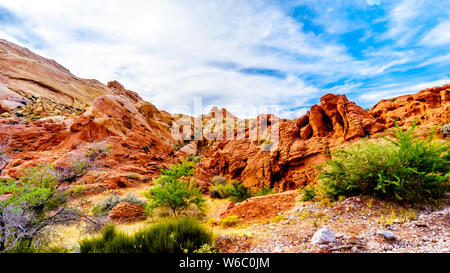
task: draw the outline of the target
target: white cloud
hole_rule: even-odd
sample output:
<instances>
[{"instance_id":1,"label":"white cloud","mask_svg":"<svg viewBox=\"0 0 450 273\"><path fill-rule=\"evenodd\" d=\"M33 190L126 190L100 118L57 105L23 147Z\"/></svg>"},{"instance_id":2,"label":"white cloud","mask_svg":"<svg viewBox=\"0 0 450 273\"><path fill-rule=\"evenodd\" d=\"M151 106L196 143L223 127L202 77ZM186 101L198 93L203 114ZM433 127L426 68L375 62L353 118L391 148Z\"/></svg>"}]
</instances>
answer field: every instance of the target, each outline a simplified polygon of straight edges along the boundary
<instances>
[{"instance_id":1,"label":"white cloud","mask_svg":"<svg viewBox=\"0 0 450 273\"><path fill-rule=\"evenodd\" d=\"M425 35L421 42L423 44L435 46L445 45L450 44L450 20L441 22L435 27Z\"/></svg>"},{"instance_id":2,"label":"white cloud","mask_svg":"<svg viewBox=\"0 0 450 273\"><path fill-rule=\"evenodd\" d=\"M441 86L450 82L450 79L446 78L448 79L444 79L433 81L424 82L413 84L396 84L398 85L392 84L386 85L378 87L375 90L367 92L359 96L358 100L364 102L375 103L381 100L408 94L412 94L416 93L421 90L428 88L437 86Z\"/></svg>"}]
</instances>

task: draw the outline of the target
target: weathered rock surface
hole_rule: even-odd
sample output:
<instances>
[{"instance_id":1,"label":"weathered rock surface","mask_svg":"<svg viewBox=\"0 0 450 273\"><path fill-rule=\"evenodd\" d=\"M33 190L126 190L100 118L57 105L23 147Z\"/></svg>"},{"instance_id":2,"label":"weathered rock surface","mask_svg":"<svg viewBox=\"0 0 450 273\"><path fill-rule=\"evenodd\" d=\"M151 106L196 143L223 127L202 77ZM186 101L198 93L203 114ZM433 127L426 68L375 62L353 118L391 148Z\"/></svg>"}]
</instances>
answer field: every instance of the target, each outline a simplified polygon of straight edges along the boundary
<instances>
[{"instance_id":1,"label":"weathered rock surface","mask_svg":"<svg viewBox=\"0 0 450 273\"><path fill-rule=\"evenodd\" d=\"M383 100L368 111L348 100L345 95L338 95L328 94L323 96L318 105L313 105L305 115L293 121L261 116L246 128L245 139L241 140L228 140L216 141L214 146L205 152L206 159L198 166L198 179L205 189L209 181L214 175L222 175L229 179L239 179L247 186L254 189L259 189L266 185L282 191L296 188L315 181L318 172L313 166L321 163L328 158L328 153L344 144L363 137L376 135L393 126L395 119L399 125L409 126L417 119L421 125L419 129L424 132L433 126L447 124L450 120L450 84L423 90L413 95L402 96L389 100ZM268 128L275 126L279 129L278 149L264 149L266 143L260 140L261 134L258 139L250 137L258 127L259 122L265 118L269 119Z\"/></svg>"},{"instance_id":2,"label":"weathered rock surface","mask_svg":"<svg viewBox=\"0 0 450 273\"><path fill-rule=\"evenodd\" d=\"M0 120L0 138L7 137L11 139L10 149L15 164L10 164L3 174L15 177L20 175L20 170L28 166L43 163L54 163L58 167L60 162L73 161L73 155L83 153L85 145L103 142L112 146L112 152L102 159L98 164L100 170L94 175L88 174L79 181L89 185L97 191L134 186L140 182L127 177L131 174L146 177L146 181L157 175L160 167L167 167L174 162L175 158L172 146L176 143L170 136L168 125L158 119L149 124L149 114L158 115L156 107L153 112L141 113L136 106L141 102L135 103L129 97L118 95L104 95L98 97L86 111L79 117L71 115L49 117L31 122L9 119Z\"/></svg>"},{"instance_id":3,"label":"weathered rock surface","mask_svg":"<svg viewBox=\"0 0 450 273\"><path fill-rule=\"evenodd\" d=\"M447 84L440 87L436 87L424 89L413 95L406 95L390 99L389 100L385 99L382 100L370 109L369 113L379 121L383 123L388 127L394 126L394 120L400 125L408 125L412 124L414 120L422 120L441 125L450 122L450 84Z\"/></svg>"},{"instance_id":4,"label":"weathered rock surface","mask_svg":"<svg viewBox=\"0 0 450 273\"><path fill-rule=\"evenodd\" d=\"M108 216L112 221L120 223L131 222L142 220L145 218L145 208L140 205L132 203L126 202L121 202L115 206L111 211Z\"/></svg>"},{"instance_id":5,"label":"weathered rock surface","mask_svg":"<svg viewBox=\"0 0 450 273\"><path fill-rule=\"evenodd\" d=\"M384 230L381 230L377 232L377 235L381 236L386 239L389 240L396 240L396 236L392 232Z\"/></svg>"},{"instance_id":6,"label":"weathered rock surface","mask_svg":"<svg viewBox=\"0 0 450 273\"><path fill-rule=\"evenodd\" d=\"M37 97L43 97L59 103L79 108L83 108L90 105L98 95L113 94L114 92L96 80L88 80L75 77L71 72L54 61L40 56L26 49L4 40L0 40L0 83L20 96L25 95L31 95ZM21 105L10 105L16 100L15 95L6 100L0 101L0 109L9 103L10 109ZM0 100L4 91L0 91Z\"/></svg>"}]
</instances>

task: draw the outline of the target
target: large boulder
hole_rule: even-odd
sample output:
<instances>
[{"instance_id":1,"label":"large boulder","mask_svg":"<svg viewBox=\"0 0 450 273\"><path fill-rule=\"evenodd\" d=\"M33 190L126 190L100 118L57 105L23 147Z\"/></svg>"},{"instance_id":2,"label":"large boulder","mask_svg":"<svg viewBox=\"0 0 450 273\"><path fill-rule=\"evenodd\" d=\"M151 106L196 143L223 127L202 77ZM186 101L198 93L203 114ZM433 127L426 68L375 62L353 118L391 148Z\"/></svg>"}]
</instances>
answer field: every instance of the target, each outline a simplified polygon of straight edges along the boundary
<instances>
[{"instance_id":1,"label":"large boulder","mask_svg":"<svg viewBox=\"0 0 450 273\"><path fill-rule=\"evenodd\" d=\"M231 203L227 203L220 211L221 212L216 215L221 218L237 215L239 219L244 221L257 219L264 218L268 218L272 217L289 210L292 209L296 202L296 199L298 195L298 191L290 191L282 193L250 198L238 204Z\"/></svg>"},{"instance_id":2,"label":"large boulder","mask_svg":"<svg viewBox=\"0 0 450 273\"><path fill-rule=\"evenodd\" d=\"M145 208L142 206L137 204L126 202L121 202L115 206L111 211L108 216L111 220L118 223L122 223L138 221L145 219Z\"/></svg>"}]
</instances>

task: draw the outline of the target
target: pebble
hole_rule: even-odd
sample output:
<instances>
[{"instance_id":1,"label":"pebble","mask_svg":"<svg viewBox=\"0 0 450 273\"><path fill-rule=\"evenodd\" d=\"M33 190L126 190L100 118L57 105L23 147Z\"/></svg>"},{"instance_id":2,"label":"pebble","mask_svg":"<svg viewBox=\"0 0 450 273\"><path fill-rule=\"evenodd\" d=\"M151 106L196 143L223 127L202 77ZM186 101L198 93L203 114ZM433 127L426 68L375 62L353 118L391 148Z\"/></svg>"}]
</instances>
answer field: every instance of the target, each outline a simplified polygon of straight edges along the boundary
<instances>
[{"instance_id":1,"label":"pebble","mask_svg":"<svg viewBox=\"0 0 450 273\"><path fill-rule=\"evenodd\" d=\"M328 229L324 227L325 228L322 228L315 233L312 238L311 241L312 244L324 244L336 242L336 239L333 233Z\"/></svg>"}]
</instances>

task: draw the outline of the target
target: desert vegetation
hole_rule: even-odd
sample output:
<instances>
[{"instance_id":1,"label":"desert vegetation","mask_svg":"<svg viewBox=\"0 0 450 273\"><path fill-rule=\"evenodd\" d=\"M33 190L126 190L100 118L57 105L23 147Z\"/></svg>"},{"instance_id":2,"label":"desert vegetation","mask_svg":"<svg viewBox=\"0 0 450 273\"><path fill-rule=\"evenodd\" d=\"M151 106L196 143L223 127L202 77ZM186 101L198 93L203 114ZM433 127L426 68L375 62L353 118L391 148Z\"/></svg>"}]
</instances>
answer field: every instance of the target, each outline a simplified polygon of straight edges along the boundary
<instances>
[{"instance_id":1,"label":"desert vegetation","mask_svg":"<svg viewBox=\"0 0 450 273\"><path fill-rule=\"evenodd\" d=\"M147 192L146 196L149 200L149 210L158 207L168 207L172 211L173 216L177 217L184 211L193 206L197 207L199 210L203 210L205 205L205 200L200 189L195 183L195 179L191 178L194 175L193 162L184 161L183 162L175 165L168 169L162 169L159 178L155 181L155 185Z\"/></svg>"},{"instance_id":2,"label":"desert vegetation","mask_svg":"<svg viewBox=\"0 0 450 273\"><path fill-rule=\"evenodd\" d=\"M237 202L241 202L251 197L259 196L263 196L269 194L273 194L275 193L274 189L268 186L264 186L259 190L252 190L246 187L244 184L237 180L232 180L228 181L224 178L220 176L215 176L211 181L210 196L214 198L224 199L226 198L232 201Z\"/></svg>"},{"instance_id":3,"label":"desert vegetation","mask_svg":"<svg viewBox=\"0 0 450 273\"><path fill-rule=\"evenodd\" d=\"M75 208L70 207L67 202L67 196L64 190L60 189L61 181L58 181L59 174L52 166L47 164L26 169L23 176L18 179L3 179L0 184L0 195L6 195L6 197L0 201L0 252L9 251L13 249L43 249L47 243L48 235L54 226L58 224L68 224L83 221L91 228L98 228L99 224L95 220L88 216L81 213Z\"/></svg>"},{"instance_id":4,"label":"desert vegetation","mask_svg":"<svg viewBox=\"0 0 450 273\"><path fill-rule=\"evenodd\" d=\"M145 207L147 206L147 203L143 200L134 194L133 193L129 193L125 196L121 196L117 193L110 193L103 199L99 202L93 206L92 211L93 215L106 216L108 215L111 210L121 202L124 202L136 204Z\"/></svg>"},{"instance_id":5,"label":"desert vegetation","mask_svg":"<svg viewBox=\"0 0 450 273\"><path fill-rule=\"evenodd\" d=\"M404 130L397 125L390 137L386 137L383 141L374 142L369 140L363 140L347 148L334 152L331 160L321 167L320 181L316 187L308 186L303 191L305 200L314 199L317 194L329 198L336 199L340 196L366 195L379 197L383 199L407 203L424 204L440 200L449 192L450 148L448 141L436 139L434 133L425 138L418 137L414 132L416 125L414 124L410 129Z\"/></svg>"},{"instance_id":6,"label":"desert vegetation","mask_svg":"<svg viewBox=\"0 0 450 273\"><path fill-rule=\"evenodd\" d=\"M180 218L167 218L162 220L131 235L125 233L117 230L114 225L109 225L105 227L100 235L90 239L85 240L80 243L82 253L182 253L193 252L200 249L205 245L211 245L213 241L213 234L209 231L196 220L189 217L182 217Z\"/></svg>"},{"instance_id":7,"label":"desert vegetation","mask_svg":"<svg viewBox=\"0 0 450 273\"><path fill-rule=\"evenodd\" d=\"M66 190L62 185L66 182L71 182L83 175L96 166L95 160L109 152L110 147L102 143L98 144L94 143L68 167L56 168L51 164L42 164L22 170L22 177L0 180L0 193L3 197L0 201L0 252L44 252L49 242L49 235L57 225L73 224L83 222L88 230L93 230L101 228L100 222L96 219L81 212L76 208L71 206L68 201L69 197L81 193L81 188ZM9 162L5 147L8 142L4 140L1 150L0 159L5 167ZM54 249L50 251L58 251Z\"/></svg>"}]
</instances>

